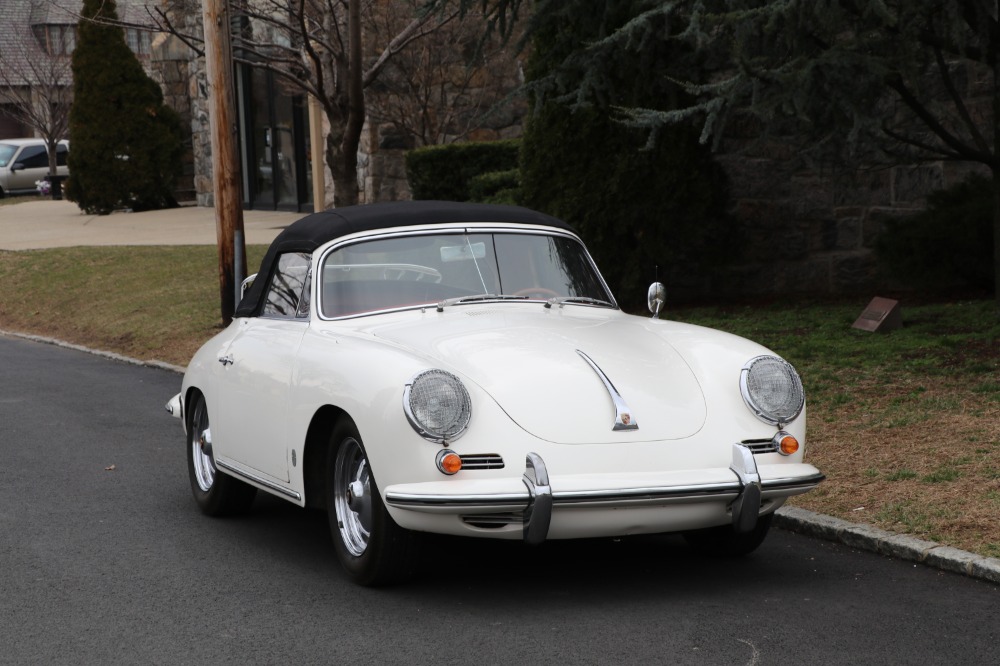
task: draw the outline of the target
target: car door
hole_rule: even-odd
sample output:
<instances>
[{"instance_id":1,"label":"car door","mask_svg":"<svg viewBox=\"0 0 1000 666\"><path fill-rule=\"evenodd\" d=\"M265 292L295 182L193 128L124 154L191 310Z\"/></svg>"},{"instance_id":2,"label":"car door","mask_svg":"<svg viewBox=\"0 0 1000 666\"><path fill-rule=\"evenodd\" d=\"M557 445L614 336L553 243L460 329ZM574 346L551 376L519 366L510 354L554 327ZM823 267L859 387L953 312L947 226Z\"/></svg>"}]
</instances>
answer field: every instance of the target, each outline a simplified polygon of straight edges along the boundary
<instances>
[{"instance_id":1,"label":"car door","mask_svg":"<svg viewBox=\"0 0 1000 666\"><path fill-rule=\"evenodd\" d=\"M32 190L36 189L35 183L48 175L48 154L45 145L27 145L22 148L12 164L9 190Z\"/></svg>"},{"instance_id":2,"label":"car door","mask_svg":"<svg viewBox=\"0 0 1000 666\"><path fill-rule=\"evenodd\" d=\"M240 330L219 358L220 368L219 398L221 418L213 423L213 445L217 457L282 482L289 481L288 430L290 384L300 344L308 326L311 256L305 253L287 253L280 256L268 286L265 304L259 316L245 318L239 321Z\"/></svg>"}]
</instances>

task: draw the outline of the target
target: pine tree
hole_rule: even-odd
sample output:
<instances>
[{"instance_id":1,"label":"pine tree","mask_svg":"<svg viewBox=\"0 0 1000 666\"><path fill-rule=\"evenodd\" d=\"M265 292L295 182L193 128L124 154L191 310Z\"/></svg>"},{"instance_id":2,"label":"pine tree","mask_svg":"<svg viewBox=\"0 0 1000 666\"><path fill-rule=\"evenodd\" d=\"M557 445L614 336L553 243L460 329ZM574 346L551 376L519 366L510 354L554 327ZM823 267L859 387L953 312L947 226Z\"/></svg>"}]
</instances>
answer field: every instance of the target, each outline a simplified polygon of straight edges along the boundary
<instances>
[{"instance_id":1,"label":"pine tree","mask_svg":"<svg viewBox=\"0 0 1000 666\"><path fill-rule=\"evenodd\" d=\"M121 207L143 210L177 206L172 190L181 169L182 144L179 116L163 103L163 96L158 84L147 76L138 60L126 44L122 28L116 24L117 12L114 0L84 0L76 47L73 54L74 101L70 114L70 175L66 188L67 197L88 213L106 214Z\"/></svg>"},{"instance_id":2,"label":"pine tree","mask_svg":"<svg viewBox=\"0 0 1000 666\"><path fill-rule=\"evenodd\" d=\"M619 107L655 104L668 107L679 103L680 88L665 76L669 64L684 55L678 46L661 41L655 47L638 55L622 49L607 53L599 69L576 59L575 54L616 30L630 18L628 3L612 3L596 12L592 0L563 0L538 5L544 11L536 17L528 76L534 107L526 125L522 153L523 202L568 221L580 230L618 301L630 309L645 306L647 286L658 278L666 283L672 300L704 291L711 279L710 268L731 259L736 247L726 213L727 195L724 173L714 162L708 148L699 144L697 132L687 127L666 128L654 143L648 143L648 134L619 122Z\"/></svg>"},{"instance_id":3,"label":"pine tree","mask_svg":"<svg viewBox=\"0 0 1000 666\"><path fill-rule=\"evenodd\" d=\"M778 136L793 155L809 164L870 167L936 161L965 162L991 170L994 195L993 248L996 298L1000 307L1000 158L996 137L1000 136L1000 22L995 0L592 0L585 16L601 16L623 10L629 17L567 52L536 86L548 95L579 102L606 88L609 76L623 57L649 58L669 43L688 45L690 50L661 70L642 70L642 77L685 82L689 100L677 107L653 103L622 104L630 123L658 132L667 127L694 121L700 125L702 141L717 145L733 125L752 128L763 144ZM537 32L558 16L565 25L573 25L567 6L581 3L558 0L537 0L530 27ZM496 0L509 14L527 3L523 0Z\"/></svg>"}]
</instances>

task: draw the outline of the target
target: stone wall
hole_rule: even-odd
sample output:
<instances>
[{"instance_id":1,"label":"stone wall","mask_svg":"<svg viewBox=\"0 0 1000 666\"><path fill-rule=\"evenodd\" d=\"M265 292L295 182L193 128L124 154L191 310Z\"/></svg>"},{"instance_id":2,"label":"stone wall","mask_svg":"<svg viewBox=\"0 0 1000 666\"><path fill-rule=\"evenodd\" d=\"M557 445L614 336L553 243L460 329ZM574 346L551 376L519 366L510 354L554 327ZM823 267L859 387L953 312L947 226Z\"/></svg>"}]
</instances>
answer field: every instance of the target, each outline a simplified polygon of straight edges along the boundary
<instances>
[{"instance_id":1,"label":"stone wall","mask_svg":"<svg viewBox=\"0 0 1000 666\"><path fill-rule=\"evenodd\" d=\"M959 183L976 167L948 162L836 174L784 173L779 160L751 159L725 154L717 156L730 178L732 209L744 247L742 262L732 267L714 287L732 296L750 296L792 293L832 294L857 293L900 287L880 272L874 252L875 242L888 219L911 215L925 208L927 193Z\"/></svg>"}]
</instances>

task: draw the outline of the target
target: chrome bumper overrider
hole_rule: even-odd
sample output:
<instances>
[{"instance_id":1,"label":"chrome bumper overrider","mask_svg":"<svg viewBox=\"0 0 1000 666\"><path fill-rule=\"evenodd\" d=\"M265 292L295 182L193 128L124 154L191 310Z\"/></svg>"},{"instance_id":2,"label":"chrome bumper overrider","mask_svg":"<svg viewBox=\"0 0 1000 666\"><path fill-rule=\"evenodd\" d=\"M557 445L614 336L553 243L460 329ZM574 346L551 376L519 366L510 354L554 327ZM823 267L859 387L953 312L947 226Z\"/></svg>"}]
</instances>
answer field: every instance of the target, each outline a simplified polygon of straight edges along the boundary
<instances>
[{"instance_id":1,"label":"chrome bumper overrider","mask_svg":"<svg viewBox=\"0 0 1000 666\"><path fill-rule=\"evenodd\" d=\"M751 531L756 524L763 496L784 496L805 492L823 481L825 476L819 473L802 477L761 479L753 454L745 445L737 443L732 445L733 461L730 468L734 476L733 480L719 483L642 487L606 490L552 491L548 471L542 457L535 453L529 453L526 458L526 467L522 480L528 492L479 494L432 494L404 492L387 489L386 502L392 507L436 513L448 513L522 511L524 541L531 544L541 543L547 539L553 508L562 507L581 507L622 508L635 506L704 501L730 501L734 530L741 532Z\"/></svg>"}]
</instances>

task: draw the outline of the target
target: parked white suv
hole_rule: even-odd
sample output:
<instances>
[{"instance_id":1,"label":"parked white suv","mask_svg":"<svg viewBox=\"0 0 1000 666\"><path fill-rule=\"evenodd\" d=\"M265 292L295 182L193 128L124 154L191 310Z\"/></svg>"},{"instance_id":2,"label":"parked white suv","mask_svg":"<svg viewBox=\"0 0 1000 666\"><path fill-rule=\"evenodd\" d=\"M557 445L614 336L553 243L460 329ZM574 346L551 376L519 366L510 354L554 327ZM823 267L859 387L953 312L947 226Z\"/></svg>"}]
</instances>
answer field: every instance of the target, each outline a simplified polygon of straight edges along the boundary
<instances>
[{"instance_id":1,"label":"parked white suv","mask_svg":"<svg viewBox=\"0 0 1000 666\"><path fill-rule=\"evenodd\" d=\"M49 175L49 164L45 141L36 137L26 139L0 139L0 198L8 195L37 193L36 182ZM68 176L67 158L69 147L68 141L59 141L57 152L57 175L64 177Z\"/></svg>"}]
</instances>

